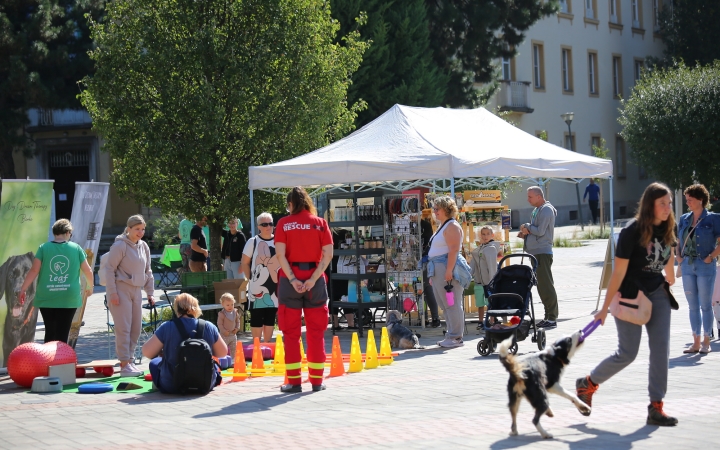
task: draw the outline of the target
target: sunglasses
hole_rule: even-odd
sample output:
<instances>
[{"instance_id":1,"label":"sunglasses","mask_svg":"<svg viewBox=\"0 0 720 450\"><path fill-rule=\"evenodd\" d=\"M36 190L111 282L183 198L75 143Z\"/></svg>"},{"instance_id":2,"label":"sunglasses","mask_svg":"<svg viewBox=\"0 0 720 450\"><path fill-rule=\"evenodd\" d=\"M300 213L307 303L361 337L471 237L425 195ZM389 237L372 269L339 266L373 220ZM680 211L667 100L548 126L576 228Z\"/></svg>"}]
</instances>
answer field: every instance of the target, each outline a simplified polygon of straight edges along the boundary
<instances>
[{"instance_id":1,"label":"sunglasses","mask_svg":"<svg viewBox=\"0 0 720 450\"><path fill-rule=\"evenodd\" d=\"M270 227L275 226L271 223L260 223L262 224L258 224L258 226L263 227Z\"/></svg>"},{"instance_id":2,"label":"sunglasses","mask_svg":"<svg viewBox=\"0 0 720 450\"><path fill-rule=\"evenodd\" d=\"M438 211L441 209L438 207L433 207L432 210L434 211Z\"/></svg>"}]
</instances>

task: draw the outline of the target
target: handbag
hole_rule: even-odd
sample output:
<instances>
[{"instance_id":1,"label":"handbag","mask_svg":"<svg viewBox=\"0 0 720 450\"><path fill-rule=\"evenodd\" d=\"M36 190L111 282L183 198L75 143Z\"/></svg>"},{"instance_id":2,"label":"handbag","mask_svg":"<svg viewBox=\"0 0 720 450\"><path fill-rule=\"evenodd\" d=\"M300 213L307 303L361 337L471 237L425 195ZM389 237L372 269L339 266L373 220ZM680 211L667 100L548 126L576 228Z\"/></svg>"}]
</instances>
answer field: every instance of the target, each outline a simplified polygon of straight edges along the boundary
<instances>
[{"instance_id":1,"label":"handbag","mask_svg":"<svg viewBox=\"0 0 720 450\"><path fill-rule=\"evenodd\" d=\"M642 290L638 289L637 297L633 299L623 298L618 290L612 300L609 307L609 311L615 318L638 325L645 325L650 319L652 312L652 304Z\"/></svg>"}]
</instances>

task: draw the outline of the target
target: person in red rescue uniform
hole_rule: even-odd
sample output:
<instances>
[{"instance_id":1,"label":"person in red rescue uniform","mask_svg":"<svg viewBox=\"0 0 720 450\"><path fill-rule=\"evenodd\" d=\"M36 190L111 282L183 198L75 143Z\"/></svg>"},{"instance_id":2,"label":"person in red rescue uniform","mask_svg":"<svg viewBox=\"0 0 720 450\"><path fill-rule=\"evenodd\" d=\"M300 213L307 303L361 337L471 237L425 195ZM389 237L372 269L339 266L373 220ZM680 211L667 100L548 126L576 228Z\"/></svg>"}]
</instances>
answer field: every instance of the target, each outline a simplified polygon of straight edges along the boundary
<instances>
[{"instance_id":1,"label":"person in red rescue uniform","mask_svg":"<svg viewBox=\"0 0 720 450\"><path fill-rule=\"evenodd\" d=\"M285 348L285 359L288 383L280 388L283 393L297 393L302 391L301 380L301 363L300 344L302 322L301 318L304 311L307 342L307 355L309 376L313 392L324 390L323 375L326 359L324 334L328 324L329 313L327 303L328 298L325 271L333 256L333 244L331 231L326 221L316 215L316 210L307 192L301 187L294 187L287 197L289 215L278 221L275 232L275 248L281 268L279 275L277 294L279 304L278 313L278 325L284 336Z\"/></svg>"}]
</instances>

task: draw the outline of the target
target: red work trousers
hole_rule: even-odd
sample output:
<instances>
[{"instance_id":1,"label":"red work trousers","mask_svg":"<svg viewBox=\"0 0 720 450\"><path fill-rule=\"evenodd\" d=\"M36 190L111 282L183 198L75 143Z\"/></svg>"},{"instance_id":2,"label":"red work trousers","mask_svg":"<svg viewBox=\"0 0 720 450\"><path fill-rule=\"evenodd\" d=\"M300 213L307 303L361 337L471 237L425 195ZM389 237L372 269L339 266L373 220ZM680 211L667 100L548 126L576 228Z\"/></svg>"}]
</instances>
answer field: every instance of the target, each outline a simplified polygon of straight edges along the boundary
<instances>
[{"instance_id":1,"label":"red work trousers","mask_svg":"<svg viewBox=\"0 0 720 450\"><path fill-rule=\"evenodd\" d=\"M301 384L301 363L300 344L302 323L301 317L304 310L307 347L306 345L309 376L312 385L322 385L326 357L324 335L327 328L329 315L327 305L319 307L307 308L290 308L280 303L278 311L278 323L283 335L286 369L289 383L295 385Z\"/></svg>"}]
</instances>

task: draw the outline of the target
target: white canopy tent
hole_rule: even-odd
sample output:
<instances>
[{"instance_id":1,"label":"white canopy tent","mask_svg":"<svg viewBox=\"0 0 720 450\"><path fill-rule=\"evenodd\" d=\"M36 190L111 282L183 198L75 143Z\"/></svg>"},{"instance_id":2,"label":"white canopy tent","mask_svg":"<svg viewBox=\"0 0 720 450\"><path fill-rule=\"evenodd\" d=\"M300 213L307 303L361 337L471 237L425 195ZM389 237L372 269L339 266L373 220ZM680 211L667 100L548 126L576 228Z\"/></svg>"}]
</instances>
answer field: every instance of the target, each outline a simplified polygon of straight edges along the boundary
<instances>
[{"instance_id":1,"label":"white canopy tent","mask_svg":"<svg viewBox=\"0 0 720 450\"><path fill-rule=\"evenodd\" d=\"M550 178L577 183L584 178L608 178L610 182L610 219L613 224L612 161L594 157L567 150L539 139L519 129L483 108L473 109L455 109L410 107L396 104L377 119L346 137L327 146L296 158L264 166L249 167L249 182L252 218L254 218L253 190L261 190L280 193L282 188L304 186L318 191L338 189L358 184L358 189L380 187L403 190L422 185L447 190L447 179L451 191L460 186L485 187L509 181L524 181L542 185Z\"/></svg>"}]
</instances>

